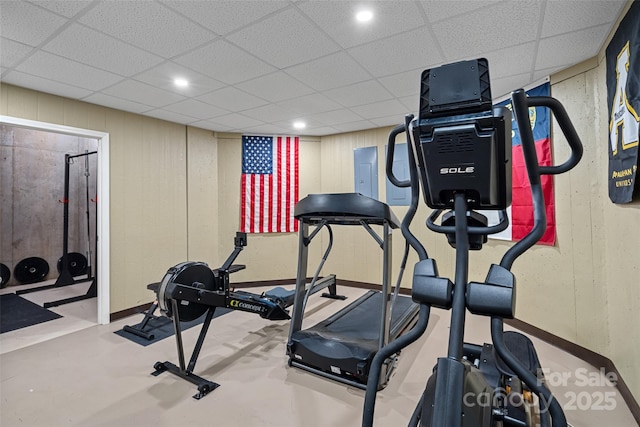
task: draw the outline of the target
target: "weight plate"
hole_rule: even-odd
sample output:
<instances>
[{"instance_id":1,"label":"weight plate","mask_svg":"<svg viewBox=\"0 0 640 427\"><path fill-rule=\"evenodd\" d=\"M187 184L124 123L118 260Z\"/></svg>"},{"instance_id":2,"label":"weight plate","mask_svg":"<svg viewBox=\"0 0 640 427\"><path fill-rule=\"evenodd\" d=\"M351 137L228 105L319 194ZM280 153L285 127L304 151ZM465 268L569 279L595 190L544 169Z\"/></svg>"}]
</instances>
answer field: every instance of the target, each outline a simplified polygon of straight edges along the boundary
<instances>
[{"instance_id":1,"label":"weight plate","mask_svg":"<svg viewBox=\"0 0 640 427\"><path fill-rule=\"evenodd\" d=\"M214 290L215 275L205 262L184 262L169 269L165 275L158 289L158 304L163 314L171 319L173 315L171 303L171 288L170 284L179 284L193 287L197 286L202 289L209 290ZM178 318L181 321L188 322L196 319L206 312L208 306L183 300L179 301Z\"/></svg>"},{"instance_id":2,"label":"weight plate","mask_svg":"<svg viewBox=\"0 0 640 427\"><path fill-rule=\"evenodd\" d=\"M0 288L4 288L7 284L9 281L11 276L11 272L9 268L4 264L0 263Z\"/></svg>"},{"instance_id":3,"label":"weight plate","mask_svg":"<svg viewBox=\"0 0 640 427\"><path fill-rule=\"evenodd\" d=\"M75 252L67 253L68 265L68 270L72 277L80 276L87 273L87 266L88 268L87 258L83 254ZM58 259L57 266L58 273L62 273L63 263L63 257Z\"/></svg>"},{"instance_id":4,"label":"weight plate","mask_svg":"<svg viewBox=\"0 0 640 427\"><path fill-rule=\"evenodd\" d=\"M36 283L44 279L49 274L49 264L43 258L35 257L30 257L22 260L15 266L13 274L16 280L21 283L24 284Z\"/></svg>"}]
</instances>

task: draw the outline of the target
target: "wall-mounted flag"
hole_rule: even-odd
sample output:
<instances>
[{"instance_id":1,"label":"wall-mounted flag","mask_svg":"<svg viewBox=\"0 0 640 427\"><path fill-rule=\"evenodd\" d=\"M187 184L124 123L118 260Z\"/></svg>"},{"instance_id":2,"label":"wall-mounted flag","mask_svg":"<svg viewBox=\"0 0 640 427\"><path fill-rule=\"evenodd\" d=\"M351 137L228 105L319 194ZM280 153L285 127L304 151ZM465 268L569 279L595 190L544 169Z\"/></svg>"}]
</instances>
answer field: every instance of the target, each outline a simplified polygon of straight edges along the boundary
<instances>
[{"instance_id":1,"label":"wall-mounted flag","mask_svg":"<svg viewBox=\"0 0 640 427\"><path fill-rule=\"evenodd\" d=\"M512 204L507 210L510 221L509 227L505 231L489 236L493 238L516 241L523 238L533 227L533 209L531 197L531 190L527 173L520 139L515 118L512 118ZM539 164L545 166L552 165L549 110L545 107L529 107L529 113L530 123L532 128ZM556 237L555 203L552 177L548 175L542 175L541 180L546 209L547 228L543 236L538 243L554 246ZM550 83L545 83L525 92L529 96L550 96ZM491 223L497 223L497 213L493 212L489 217ZM508 100L496 105L511 108L511 102Z\"/></svg>"},{"instance_id":2,"label":"wall-mounted flag","mask_svg":"<svg viewBox=\"0 0 640 427\"><path fill-rule=\"evenodd\" d=\"M640 132L640 2L636 1L631 6L606 49L606 72L607 98L609 117L609 197L613 203L629 203L640 191L640 186L636 186Z\"/></svg>"},{"instance_id":3,"label":"wall-mounted flag","mask_svg":"<svg viewBox=\"0 0 640 427\"><path fill-rule=\"evenodd\" d=\"M299 172L299 138L295 136L242 136L241 210L240 215L240 231L250 233L297 232L298 225L293 216L294 206L298 202Z\"/></svg>"}]
</instances>

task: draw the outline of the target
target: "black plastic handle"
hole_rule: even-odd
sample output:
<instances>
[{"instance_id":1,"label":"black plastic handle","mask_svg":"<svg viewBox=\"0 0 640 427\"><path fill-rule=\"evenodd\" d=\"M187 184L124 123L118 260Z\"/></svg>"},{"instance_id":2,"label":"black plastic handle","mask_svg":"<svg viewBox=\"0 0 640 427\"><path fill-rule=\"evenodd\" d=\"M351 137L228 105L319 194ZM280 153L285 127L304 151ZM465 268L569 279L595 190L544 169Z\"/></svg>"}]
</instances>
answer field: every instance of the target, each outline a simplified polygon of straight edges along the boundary
<instances>
[{"instance_id":1,"label":"black plastic handle","mask_svg":"<svg viewBox=\"0 0 640 427\"><path fill-rule=\"evenodd\" d=\"M583 153L583 145L563 105L556 99L552 97L546 96L528 97L524 96L526 103L529 107L534 107L539 106L549 108L552 112L558 123L571 149L571 153L568 159L560 165L546 166L539 165L539 173L548 175L559 174L569 171L578 164L582 157ZM512 97L517 96L521 96L519 92L525 93L523 88L513 92ZM520 130L521 135L523 130Z\"/></svg>"},{"instance_id":2,"label":"black plastic handle","mask_svg":"<svg viewBox=\"0 0 640 427\"><path fill-rule=\"evenodd\" d=\"M394 175L393 170L393 164L395 148L395 140L398 134L405 132L406 128L405 124L401 124L392 129L389 135L388 139L388 143L386 165L386 174L389 180L394 186L402 188L410 187L411 185L410 180L400 180Z\"/></svg>"},{"instance_id":3,"label":"black plastic handle","mask_svg":"<svg viewBox=\"0 0 640 427\"><path fill-rule=\"evenodd\" d=\"M561 103L552 97L527 97L522 88L512 92L512 103L514 116L517 122L528 176L530 182L534 212L534 226L527 235L508 250L502 258L500 265L510 270L514 261L537 242L543 235L546 229L546 220L545 203L539 178L543 174L559 174L567 171L576 166L582 157L583 151L582 143L575 130L570 119ZM532 106L542 106L550 108L557 120L571 148L571 153L568 160L559 165L551 166L540 166L538 162L532 130L529 124L528 108Z\"/></svg>"}]
</instances>

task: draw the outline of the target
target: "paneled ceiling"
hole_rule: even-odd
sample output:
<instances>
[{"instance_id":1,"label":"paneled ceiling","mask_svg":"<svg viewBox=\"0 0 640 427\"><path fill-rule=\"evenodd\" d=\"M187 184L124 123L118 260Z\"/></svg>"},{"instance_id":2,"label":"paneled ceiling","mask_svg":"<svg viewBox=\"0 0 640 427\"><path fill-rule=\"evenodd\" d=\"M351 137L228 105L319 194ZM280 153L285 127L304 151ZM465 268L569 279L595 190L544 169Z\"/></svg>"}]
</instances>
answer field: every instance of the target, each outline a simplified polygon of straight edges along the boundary
<instances>
[{"instance_id":1,"label":"paneled ceiling","mask_svg":"<svg viewBox=\"0 0 640 427\"><path fill-rule=\"evenodd\" d=\"M459 60L486 57L489 61L494 99L598 54L627 0L589 0L359 1L305 0L120 1L110 0L0 1L0 6L0 79L6 83L105 106L211 130L260 134L325 135L398 124L406 113L417 111L420 73L423 69ZM368 8L374 15L370 22L356 22L355 13ZM292 128L293 121L305 121L306 128L299 130ZM174 78L187 79L189 86L176 87Z\"/></svg>"}]
</instances>

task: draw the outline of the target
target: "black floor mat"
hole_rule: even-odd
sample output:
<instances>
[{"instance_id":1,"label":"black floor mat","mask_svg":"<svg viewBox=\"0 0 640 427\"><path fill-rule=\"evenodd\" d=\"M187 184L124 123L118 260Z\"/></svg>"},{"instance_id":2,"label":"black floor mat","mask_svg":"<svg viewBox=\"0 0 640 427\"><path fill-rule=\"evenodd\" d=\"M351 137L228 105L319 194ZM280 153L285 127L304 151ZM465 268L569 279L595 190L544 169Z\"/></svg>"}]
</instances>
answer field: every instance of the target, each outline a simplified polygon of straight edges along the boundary
<instances>
[{"instance_id":1,"label":"black floor mat","mask_svg":"<svg viewBox=\"0 0 640 427\"><path fill-rule=\"evenodd\" d=\"M5 294L0 296L0 333L3 333L19 329L63 317L62 316L38 305L15 294Z\"/></svg>"},{"instance_id":2,"label":"black floor mat","mask_svg":"<svg viewBox=\"0 0 640 427\"><path fill-rule=\"evenodd\" d=\"M143 346L147 346L173 335L174 335L173 321L166 317L157 317L150 319L145 328L147 332L153 331L154 338L152 340L148 340L142 337L135 335L121 329L113 333ZM203 323L206 314L204 314L200 317L190 322L181 322L181 330L184 331L200 324ZM214 319L234 310L224 308L216 308L214 315Z\"/></svg>"}]
</instances>

